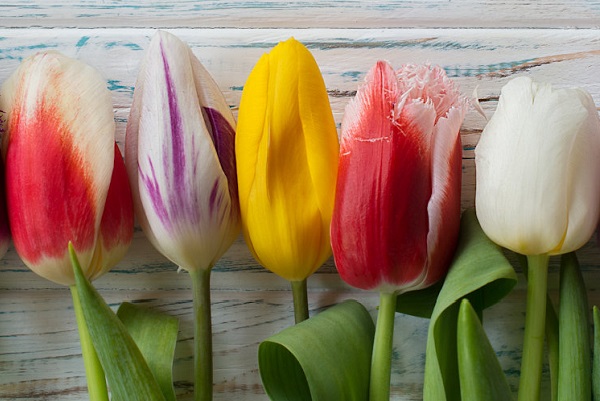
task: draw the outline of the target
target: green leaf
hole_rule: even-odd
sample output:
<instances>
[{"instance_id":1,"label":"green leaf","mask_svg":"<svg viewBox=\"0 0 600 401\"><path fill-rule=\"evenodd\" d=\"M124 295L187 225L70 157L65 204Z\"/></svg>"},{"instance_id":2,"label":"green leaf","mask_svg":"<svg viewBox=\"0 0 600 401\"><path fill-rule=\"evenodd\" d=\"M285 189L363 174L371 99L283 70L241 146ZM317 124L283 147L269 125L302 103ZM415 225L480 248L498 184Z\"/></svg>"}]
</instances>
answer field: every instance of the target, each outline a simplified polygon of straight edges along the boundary
<instances>
[{"instance_id":1,"label":"green leaf","mask_svg":"<svg viewBox=\"0 0 600 401\"><path fill-rule=\"evenodd\" d=\"M69 244L69 248L73 269L75 274L76 288L93 344L104 369L111 391L115 399L131 401L166 401L158 384L139 350L123 324L89 282L83 274L73 247Z\"/></svg>"},{"instance_id":2,"label":"green leaf","mask_svg":"<svg viewBox=\"0 0 600 401\"><path fill-rule=\"evenodd\" d=\"M549 296L548 295L546 303L545 341L546 341L548 357L548 367L550 372L551 384L551 401L557 401L558 393L558 373L559 369L558 365L559 355L559 337L558 318L555 309Z\"/></svg>"},{"instance_id":3,"label":"green leaf","mask_svg":"<svg viewBox=\"0 0 600 401\"><path fill-rule=\"evenodd\" d=\"M594 343L592 379L593 391L593 398L595 401L600 400L600 314L596 305L593 308L594 336Z\"/></svg>"},{"instance_id":4,"label":"green leaf","mask_svg":"<svg viewBox=\"0 0 600 401\"><path fill-rule=\"evenodd\" d=\"M366 401L368 397L371 357L374 334L374 326L371 316L361 304L355 301L345 301L311 318L284 330L261 343L259 347L258 358L261 377L265 390L272 401L329 401L333 400L356 401Z\"/></svg>"},{"instance_id":5,"label":"green leaf","mask_svg":"<svg viewBox=\"0 0 600 401\"><path fill-rule=\"evenodd\" d=\"M166 401L175 401L176 397L173 384L172 369L179 324L177 318L146 308L128 303L122 303L116 314L122 322L140 350L145 360L161 388Z\"/></svg>"},{"instance_id":6,"label":"green leaf","mask_svg":"<svg viewBox=\"0 0 600 401\"><path fill-rule=\"evenodd\" d=\"M591 377L591 355L590 344L587 293L576 256L574 252L561 256L559 315L558 401L591 401L592 388Z\"/></svg>"},{"instance_id":7,"label":"green leaf","mask_svg":"<svg viewBox=\"0 0 600 401\"><path fill-rule=\"evenodd\" d=\"M406 292L398 295L396 309L397 312L419 317L430 318L436 303L438 297L444 282L440 281L435 284L422 290L412 291Z\"/></svg>"},{"instance_id":8,"label":"green leaf","mask_svg":"<svg viewBox=\"0 0 600 401\"><path fill-rule=\"evenodd\" d=\"M511 391L495 353L488 339L477 314L466 298L461 303L458 316L457 339L457 347L461 397L462 401L507 401L512 399Z\"/></svg>"},{"instance_id":9,"label":"green leaf","mask_svg":"<svg viewBox=\"0 0 600 401\"><path fill-rule=\"evenodd\" d=\"M456 344L456 324L459 310L459 301L465 298L472 299L477 306L478 312L498 302L511 291L518 280L515 271L498 246L489 240L482 230L477 220L474 210L467 210L462 215L460 237L455 256L432 313L427 342L424 387L424 401L460 400L460 388ZM401 307L400 299L397 304Z\"/></svg>"}]
</instances>

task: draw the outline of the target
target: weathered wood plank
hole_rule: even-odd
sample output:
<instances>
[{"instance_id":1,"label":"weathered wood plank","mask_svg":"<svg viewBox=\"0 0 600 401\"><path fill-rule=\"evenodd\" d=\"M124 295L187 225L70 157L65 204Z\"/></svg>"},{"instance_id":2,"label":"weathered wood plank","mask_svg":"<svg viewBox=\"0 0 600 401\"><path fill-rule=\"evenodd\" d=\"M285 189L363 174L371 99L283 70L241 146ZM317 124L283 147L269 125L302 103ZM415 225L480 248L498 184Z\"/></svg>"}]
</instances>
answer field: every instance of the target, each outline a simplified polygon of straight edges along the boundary
<instances>
[{"instance_id":1,"label":"weathered wood plank","mask_svg":"<svg viewBox=\"0 0 600 401\"><path fill-rule=\"evenodd\" d=\"M518 73L563 86L584 86L600 105L600 30L550 29L174 29L170 30L187 41L218 82L233 110L237 108L245 79L259 57L279 41L294 36L308 45L322 69L338 126L345 107L366 72L377 59L387 59L396 66L409 62L429 62L439 64L458 82L463 93L470 96L477 86L477 95L487 115L494 111L501 86ZM12 249L0 263L0 400L86 400L85 380L69 292L29 272ZM212 281L215 342L215 400L265 400L257 370L256 351L258 342L292 323L291 295L286 282L258 266L240 238L215 268ZM6 79L24 57L49 48L83 60L100 70L113 93L118 139L122 142L139 63L154 29L0 29L0 82ZM175 367L175 379L180 400L191 400L191 284L185 272L177 274L175 267L154 250L139 231L124 261L94 284L112 306L127 300L152 306L182 318ZM397 317L392 385L394 400L421 400L421 393L427 320L401 316ZM515 291L486 315L485 323L512 386L516 388L524 304L524 287L521 283ZM166 26L174 23L182 8L193 4L179 1L172 7L143 10L148 19L136 23L125 7L117 9L112 1L94 17L69 16L81 10L69 2L54 1L39 5L39 26L84 26L98 20L97 26L119 26L108 23L118 13L126 15L116 23L145 26L164 18ZM349 288L337 276L331 260L309 280L311 313L350 297L362 301L375 317L377 295ZM486 119L471 111L463 126L463 207L473 206L475 183L473 151ZM580 253L593 304L600 304L599 250L593 241ZM26 16L14 14L10 5L0 6L1 27L18 20L22 27L30 24ZM558 18L557 2L538 2L551 10L532 18L533 24ZM441 2L403 2L417 18L427 4L443 8ZM554 260L551 277L551 290L556 293L556 264ZM595 7L596 2L573 2L567 7ZM293 16L294 7L276 12L285 19ZM474 2L462 1L455 4L477 8ZM524 15L515 15L514 24L526 21ZM499 13L499 23L506 23L507 14ZM502 2L505 11L518 3ZM583 13L567 15L563 18L583 18ZM243 8L239 2L227 2L233 7ZM362 3L349 1L347 9ZM34 3L22 2L21 10ZM256 2L257 10L268 3Z\"/></svg>"},{"instance_id":2,"label":"weathered wood plank","mask_svg":"<svg viewBox=\"0 0 600 401\"><path fill-rule=\"evenodd\" d=\"M152 1L127 1L77 2L70 0L58 0L44 1L26 0L17 2L11 1L0 5L0 27L20 28L29 27L103 28L107 27L214 28L382 28L507 28L598 28L600 23L600 2L596 0L559 1L549 0L526 2L519 0L488 1L466 0L443 1L437 0L361 0L339 1L300 0L291 2L279 0L229 1L206 0L202 1L182 0L174 2Z\"/></svg>"}]
</instances>

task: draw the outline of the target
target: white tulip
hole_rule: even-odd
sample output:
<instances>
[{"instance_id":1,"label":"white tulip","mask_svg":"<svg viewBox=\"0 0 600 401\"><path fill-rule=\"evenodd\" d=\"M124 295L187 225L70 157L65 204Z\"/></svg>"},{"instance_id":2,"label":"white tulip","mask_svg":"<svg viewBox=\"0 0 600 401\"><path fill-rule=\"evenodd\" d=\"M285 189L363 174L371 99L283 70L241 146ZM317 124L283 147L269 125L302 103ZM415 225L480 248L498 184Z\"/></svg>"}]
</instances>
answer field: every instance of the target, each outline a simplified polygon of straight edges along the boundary
<instances>
[{"instance_id":1,"label":"white tulip","mask_svg":"<svg viewBox=\"0 0 600 401\"><path fill-rule=\"evenodd\" d=\"M589 240L597 225L600 212L600 120L591 96L584 89L554 89L551 85L537 83L526 77L518 77L503 87L497 110L483 131L475 152L477 183L476 200L477 216L486 234L497 244L524 255L561 254L577 250Z\"/></svg>"}]
</instances>

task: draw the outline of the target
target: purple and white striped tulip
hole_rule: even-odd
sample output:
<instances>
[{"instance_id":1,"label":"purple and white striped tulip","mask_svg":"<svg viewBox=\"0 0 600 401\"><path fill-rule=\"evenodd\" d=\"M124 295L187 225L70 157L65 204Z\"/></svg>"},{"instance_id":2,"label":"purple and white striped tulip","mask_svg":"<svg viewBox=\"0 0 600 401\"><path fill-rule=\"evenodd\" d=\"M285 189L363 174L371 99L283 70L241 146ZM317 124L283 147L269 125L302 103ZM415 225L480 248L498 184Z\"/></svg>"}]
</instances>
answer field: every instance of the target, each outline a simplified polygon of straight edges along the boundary
<instances>
[{"instance_id":1,"label":"purple and white striped tulip","mask_svg":"<svg viewBox=\"0 0 600 401\"><path fill-rule=\"evenodd\" d=\"M134 196L136 215L147 237L160 252L183 269L194 271L211 268L236 238L240 229L240 222L234 146L235 134L235 121L228 105L214 80L186 44L172 34L159 31L153 38L146 52L138 77L126 133L126 162Z\"/></svg>"}]
</instances>

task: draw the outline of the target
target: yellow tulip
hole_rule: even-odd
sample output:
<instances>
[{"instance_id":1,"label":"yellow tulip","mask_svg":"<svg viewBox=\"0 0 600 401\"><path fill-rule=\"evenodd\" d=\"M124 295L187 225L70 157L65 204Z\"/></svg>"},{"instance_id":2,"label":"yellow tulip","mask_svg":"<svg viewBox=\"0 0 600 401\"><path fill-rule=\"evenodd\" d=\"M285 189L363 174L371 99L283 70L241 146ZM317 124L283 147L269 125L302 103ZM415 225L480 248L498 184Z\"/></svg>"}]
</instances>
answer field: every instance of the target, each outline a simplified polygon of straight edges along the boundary
<instances>
[{"instance_id":1,"label":"yellow tulip","mask_svg":"<svg viewBox=\"0 0 600 401\"><path fill-rule=\"evenodd\" d=\"M263 55L252 71L244 87L239 110L236 140L236 153L240 204L244 235L251 252L264 267L292 282L303 281L322 265L331 254L329 229L333 210L339 148L337 133L325 85L317 64L310 52L299 42L292 38L275 46L270 53Z\"/></svg>"}]
</instances>

